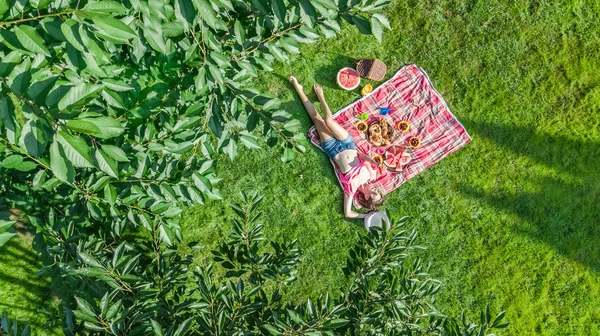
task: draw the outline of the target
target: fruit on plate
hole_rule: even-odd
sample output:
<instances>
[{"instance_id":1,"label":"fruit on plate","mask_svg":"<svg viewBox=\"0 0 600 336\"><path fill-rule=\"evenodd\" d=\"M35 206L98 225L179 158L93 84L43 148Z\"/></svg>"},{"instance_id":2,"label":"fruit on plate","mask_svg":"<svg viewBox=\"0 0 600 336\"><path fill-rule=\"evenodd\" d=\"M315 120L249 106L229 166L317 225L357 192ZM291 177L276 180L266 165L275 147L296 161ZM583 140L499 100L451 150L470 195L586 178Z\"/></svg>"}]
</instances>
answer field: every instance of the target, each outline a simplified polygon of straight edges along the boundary
<instances>
[{"instance_id":1,"label":"fruit on plate","mask_svg":"<svg viewBox=\"0 0 600 336\"><path fill-rule=\"evenodd\" d=\"M361 91L361 95L364 96L371 92L372 92L373 88L370 84L366 84L368 85L365 85Z\"/></svg>"},{"instance_id":2,"label":"fruit on plate","mask_svg":"<svg viewBox=\"0 0 600 336\"><path fill-rule=\"evenodd\" d=\"M364 132L368 129L368 125L363 121L361 121L355 124L355 128L360 132Z\"/></svg>"},{"instance_id":3,"label":"fruit on plate","mask_svg":"<svg viewBox=\"0 0 600 336\"><path fill-rule=\"evenodd\" d=\"M406 153L403 153L400 160L400 165L403 166L407 164L411 161L411 157L410 154Z\"/></svg>"},{"instance_id":4,"label":"fruit on plate","mask_svg":"<svg viewBox=\"0 0 600 336\"><path fill-rule=\"evenodd\" d=\"M370 124L367 133L367 141L373 146L377 147L390 145L393 138L393 127L385 119L381 119Z\"/></svg>"},{"instance_id":5,"label":"fruit on plate","mask_svg":"<svg viewBox=\"0 0 600 336\"><path fill-rule=\"evenodd\" d=\"M387 166L391 168L395 168L396 166L396 157L394 156L388 156L386 152L386 160L385 158L384 162Z\"/></svg>"},{"instance_id":6,"label":"fruit on plate","mask_svg":"<svg viewBox=\"0 0 600 336\"><path fill-rule=\"evenodd\" d=\"M359 86L360 82L360 77L358 73L353 68L347 67L340 70L337 75L337 82L340 87L346 90L354 90Z\"/></svg>"},{"instance_id":7,"label":"fruit on plate","mask_svg":"<svg viewBox=\"0 0 600 336\"><path fill-rule=\"evenodd\" d=\"M386 166L390 169L399 171L407 164L411 161L411 156L409 152L405 150L405 148L401 146L390 146L385 153L385 158L384 162Z\"/></svg>"},{"instance_id":8,"label":"fruit on plate","mask_svg":"<svg viewBox=\"0 0 600 336\"><path fill-rule=\"evenodd\" d=\"M397 128L398 130L403 133L407 132L410 128L410 123L409 125L408 121L400 121L399 123L398 121Z\"/></svg>"},{"instance_id":9,"label":"fruit on plate","mask_svg":"<svg viewBox=\"0 0 600 336\"><path fill-rule=\"evenodd\" d=\"M411 137L408 142L411 147L416 148L420 146L421 140L419 137L413 136L415 137Z\"/></svg>"}]
</instances>

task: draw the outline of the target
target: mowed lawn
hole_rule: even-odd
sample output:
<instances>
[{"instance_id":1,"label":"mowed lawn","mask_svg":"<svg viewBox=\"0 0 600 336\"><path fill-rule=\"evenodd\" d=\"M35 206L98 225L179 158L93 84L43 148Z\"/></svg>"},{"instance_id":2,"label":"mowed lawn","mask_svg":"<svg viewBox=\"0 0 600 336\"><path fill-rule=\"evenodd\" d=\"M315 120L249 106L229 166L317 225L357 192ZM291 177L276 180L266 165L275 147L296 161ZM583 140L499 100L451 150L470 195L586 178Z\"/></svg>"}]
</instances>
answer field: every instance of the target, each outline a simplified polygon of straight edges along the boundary
<instances>
[{"instance_id":1,"label":"mowed lawn","mask_svg":"<svg viewBox=\"0 0 600 336\"><path fill-rule=\"evenodd\" d=\"M495 311L506 310L512 325L500 335L529 335L600 334L600 55L600 6L581 1L572 3L492 1L395 1L388 12L394 30L386 32L382 44L348 26L340 37L302 48L302 55L261 78L259 86L284 100L284 108L298 117L307 131L311 123L286 78L295 74L313 99L312 84L321 82L332 109L337 110L359 98L358 91L348 92L336 88L335 75L340 67L353 66L358 58L377 57L388 63L388 78L405 64L415 63L425 69L455 115L464 124L474 141L393 192L384 208L397 216L410 215L409 227L420 231L420 242L429 248L420 255L433 264L431 273L445 283L437 304L447 313L458 315L461 309L477 314L489 302ZM259 190L265 197L263 208L266 234L269 238L296 237L305 253L298 280L287 292L287 299L297 302L328 290L334 292L343 280L341 269L361 223L342 216L342 194L327 158L313 145L305 154L298 155L292 163L284 164L279 160L280 152L244 150L235 163L224 157L217 162L225 202L235 202L240 190ZM210 205L191 208L185 214L185 236L207 246L198 257L199 263L210 260L209 248L226 235L230 226L220 218L231 213L221 201Z\"/></svg>"},{"instance_id":2,"label":"mowed lawn","mask_svg":"<svg viewBox=\"0 0 600 336\"><path fill-rule=\"evenodd\" d=\"M336 87L335 74L340 67L353 66L360 57L377 57L388 63L388 77L405 64L414 63L424 68L452 110L473 137L473 142L402 186L389 197L384 209L397 216L409 215L408 228L420 231L420 243L429 249L419 254L432 264L430 273L445 283L437 303L443 311L456 316L464 308L473 317L489 303L494 311L506 310L511 326L497 335L570 334L592 335L600 333L600 87L600 5L590 1L566 2L509 1L395 1L387 12L394 30L385 32L383 44L347 26L339 37L307 46L290 64L278 66L274 73L264 75L256 86L283 99L283 108L300 118L306 131L311 124L286 78L293 73L316 100L310 86L320 82L334 111L359 98L358 92L346 92ZM238 201L239 190L257 190L265 196L263 205L266 236L273 239L296 238L305 252L297 280L285 293L289 302L298 302L327 291L334 292L343 281L342 266L360 228L360 221L346 220L342 214L342 194L327 158L313 145L305 154L298 154L293 162L284 165L277 150L243 150L234 163L224 156L219 157L217 169L224 201L191 207L184 214L183 228L186 241L199 241L205 248L197 252L197 263L210 262L210 249L229 232L227 203ZM0 269L13 280L2 279L0 308L38 326L46 320L38 307L47 281L32 280L38 266L34 260L26 263L32 267L13 272L17 258L0 257ZM27 244L21 240L8 248L15 253Z\"/></svg>"}]
</instances>

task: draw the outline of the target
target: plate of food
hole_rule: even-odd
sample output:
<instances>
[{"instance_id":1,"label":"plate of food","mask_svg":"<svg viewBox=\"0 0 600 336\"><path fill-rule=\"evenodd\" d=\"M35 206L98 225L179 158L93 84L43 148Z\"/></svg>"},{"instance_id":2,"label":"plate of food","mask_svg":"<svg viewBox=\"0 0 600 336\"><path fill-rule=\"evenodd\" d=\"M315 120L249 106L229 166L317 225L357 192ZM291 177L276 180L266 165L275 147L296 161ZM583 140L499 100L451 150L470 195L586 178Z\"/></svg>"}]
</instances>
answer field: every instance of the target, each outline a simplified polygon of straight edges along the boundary
<instances>
[{"instance_id":1,"label":"plate of food","mask_svg":"<svg viewBox=\"0 0 600 336\"><path fill-rule=\"evenodd\" d=\"M378 147L390 145L393 139L394 135L394 129L391 124L384 119L379 119L379 120L372 122L369 126L367 133L367 141L373 146Z\"/></svg>"}]
</instances>

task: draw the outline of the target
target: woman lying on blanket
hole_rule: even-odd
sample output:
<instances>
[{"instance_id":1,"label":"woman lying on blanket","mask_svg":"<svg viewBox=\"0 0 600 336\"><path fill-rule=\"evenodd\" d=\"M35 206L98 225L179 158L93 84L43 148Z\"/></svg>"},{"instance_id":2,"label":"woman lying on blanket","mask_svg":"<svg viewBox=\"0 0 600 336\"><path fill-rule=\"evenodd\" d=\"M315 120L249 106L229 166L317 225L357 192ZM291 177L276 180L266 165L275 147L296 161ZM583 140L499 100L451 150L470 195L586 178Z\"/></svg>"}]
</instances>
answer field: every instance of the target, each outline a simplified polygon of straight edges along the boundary
<instances>
[{"instance_id":1,"label":"woman lying on blanket","mask_svg":"<svg viewBox=\"0 0 600 336\"><path fill-rule=\"evenodd\" d=\"M353 139L346 130L334 120L324 97L322 88L319 84L314 84L314 90L325 113L325 120L320 116L303 91L303 87L298 82L296 78L292 76L288 78L291 81L315 126L321 142L322 149L330 158L334 160L343 174L340 178L344 191L344 213L347 218L364 218L368 214L361 214L352 210L352 204L354 197L367 210L371 212L377 211L383 203L383 194L370 183L377 179L377 169L373 167L377 165L368 156L358 153Z\"/></svg>"}]
</instances>

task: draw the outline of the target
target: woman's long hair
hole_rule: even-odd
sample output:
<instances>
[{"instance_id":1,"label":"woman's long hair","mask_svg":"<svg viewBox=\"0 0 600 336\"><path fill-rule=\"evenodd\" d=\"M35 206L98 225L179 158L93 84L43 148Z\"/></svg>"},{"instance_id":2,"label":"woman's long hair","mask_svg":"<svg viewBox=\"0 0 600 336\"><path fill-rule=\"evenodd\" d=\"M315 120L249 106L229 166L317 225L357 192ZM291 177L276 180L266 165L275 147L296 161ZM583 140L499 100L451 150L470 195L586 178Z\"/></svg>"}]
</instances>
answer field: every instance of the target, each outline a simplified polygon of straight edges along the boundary
<instances>
[{"instance_id":1,"label":"woman's long hair","mask_svg":"<svg viewBox=\"0 0 600 336\"><path fill-rule=\"evenodd\" d=\"M379 188L374 188L374 189L371 193L371 195L380 195L379 200L373 202L373 198L366 199L366 198L364 194L365 193L359 192L358 193L357 201L359 205L367 211L369 212L378 211L381 206L383 205L384 201L384 195Z\"/></svg>"}]
</instances>

